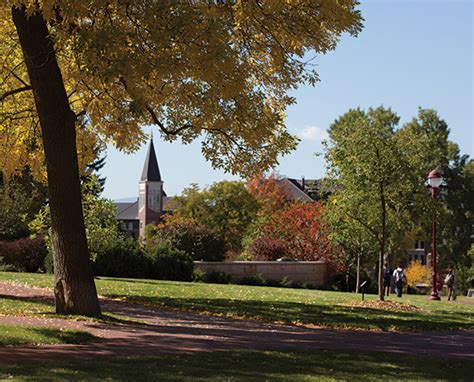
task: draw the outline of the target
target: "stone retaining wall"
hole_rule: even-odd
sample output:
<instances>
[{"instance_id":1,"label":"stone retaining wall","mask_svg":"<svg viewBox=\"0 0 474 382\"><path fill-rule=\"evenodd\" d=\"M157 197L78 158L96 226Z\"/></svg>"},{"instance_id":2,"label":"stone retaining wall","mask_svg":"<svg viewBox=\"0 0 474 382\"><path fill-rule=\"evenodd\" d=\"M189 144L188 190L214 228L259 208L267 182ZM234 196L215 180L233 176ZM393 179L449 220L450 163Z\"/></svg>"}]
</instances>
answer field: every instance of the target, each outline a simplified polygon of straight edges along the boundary
<instances>
[{"instance_id":1,"label":"stone retaining wall","mask_svg":"<svg viewBox=\"0 0 474 382\"><path fill-rule=\"evenodd\" d=\"M194 261L195 267L207 273L214 272L222 272L232 275L232 282L237 282L245 277L253 276L260 273L266 279L279 281L285 277L289 280L310 284L316 287L324 284L327 278L327 267L325 262L319 261L297 262L258 261L213 262Z\"/></svg>"}]
</instances>

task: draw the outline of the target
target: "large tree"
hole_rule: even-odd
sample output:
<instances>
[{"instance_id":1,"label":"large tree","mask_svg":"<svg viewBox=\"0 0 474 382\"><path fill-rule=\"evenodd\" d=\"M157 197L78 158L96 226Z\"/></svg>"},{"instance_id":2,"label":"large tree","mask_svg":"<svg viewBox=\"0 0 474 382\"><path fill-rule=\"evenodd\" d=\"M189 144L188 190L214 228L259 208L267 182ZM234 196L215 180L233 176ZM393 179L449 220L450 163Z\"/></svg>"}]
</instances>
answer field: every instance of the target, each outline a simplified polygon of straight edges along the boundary
<instances>
[{"instance_id":1,"label":"large tree","mask_svg":"<svg viewBox=\"0 0 474 382\"><path fill-rule=\"evenodd\" d=\"M364 236L368 236L377 247L378 257L378 289L380 301L384 299L382 284L384 259L390 247L395 247L398 236L412 223L409 210L412 187L409 176L408 165L396 141L395 130L400 118L389 109L379 107L375 109L370 108L366 111L359 109L351 110L339 118L330 126L329 133L330 137L326 153L326 158L329 168L329 174L337 184L328 206L332 210L331 214L339 215L351 227L355 227L354 232L364 231Z\"/></svg>"},{"instance_id":2,"label":"large tree","mask_svg":"<svg viewBox=\"0 0 474 382\"><path fill-rule=\"evenodd\" d=\"M307 0L298 2L258 1L59 0L6 0L0 6L0 130L2 138L0 158L9 158L2 163L6 171L14 171L19 164L31 159L40 173L43 154L46 163L55 257L55 294L57 311L63 313L97 314L99 310L87 249L80 199L79 171L82 163L86 163L90 142L100 137L113 141L119 149L128 150L136 148L144 139L140 125L156 124L166 140L181 139L185 144L202 136L202 153L213 165L235 173L249 173L257 167L267 168L276 163L277 156L295 148L295 139L286 131L283 120L285 108L295 101L286 93L302 82L315 83L318 78L313 66L307 65L311 54L333 51L342 33L357 35L362 27L356 0L322 1Z\"/></svg>"},{"instance_id":3,"label":"large tree","mask_svg":"<svg viewBox=\"0 0 474 382\"><path fill-rule=\"evenodd\" d=\"M469 262L468 255L473 229L474 209L474 200L472 196L474 189L474 162L470 161L468 155L461 155L457 145L449 140L449 129L447 124L433 109L420 109L417 116L407 123L397 133L398 143L407 157L410 165L410 173L414 183L412 214L413 219L427 238L431 237L431 216L435 207L439 216L438 251L441 267L465 266ZM424 184L429 171L437 167L445 179L445 188L441 189L441 194L436 204L431 200Z\"/></svg>"},{"instance_id":4,"label":"large tree","mask_svg":"<svg viewBox=\"0 0 474 382\"><path fill-rule=\"evenodd\" d=\"M252 222L256 217L258 208L258 204L256 200L248 190L243 182L233 181L222 181L212 184L211 186L201 190L195 185L185 189L182 196L176 197L175 199L178 206L174 211L174 215L179 218L182 217L194 220L198 224L208 227L218 233L229 244L229 248L234 251L239 252L242 245L242 239Z\"/></svg>"},{"instance_id":5,"label":"large tree","mask_svg":"<svg viewBox=\"0 0 474 382\"><path fill-rule=\"evenodd\" d=\"M431 237L431 218L433 213L437 213L439 218L439 253L442 265L449 266L470 267L470 260L467 254L472 233L473 207L471 195L474 183L468 156L461 156L456 145L448 140L449 130L447 123L433 110L420 108L416 117L397 130L398 117L389 110L380 107L366 112L358 109L350 111L334 122L330 129L330 138L326 154L331 175L337 186L329 204L334 225L348 224L354 232L365 231L379 247L379 292L381 292L381 269L384 256L397 251L406 253L407 238L414 238L415 233L423 238ZM443 175L447 185L436 202L432 200L426 186L427 173L436 167ZM351 246L359 246L353 235L345 236L341 230L333 235L334 240L348 240Z\"/></svg>"}]
</instances>

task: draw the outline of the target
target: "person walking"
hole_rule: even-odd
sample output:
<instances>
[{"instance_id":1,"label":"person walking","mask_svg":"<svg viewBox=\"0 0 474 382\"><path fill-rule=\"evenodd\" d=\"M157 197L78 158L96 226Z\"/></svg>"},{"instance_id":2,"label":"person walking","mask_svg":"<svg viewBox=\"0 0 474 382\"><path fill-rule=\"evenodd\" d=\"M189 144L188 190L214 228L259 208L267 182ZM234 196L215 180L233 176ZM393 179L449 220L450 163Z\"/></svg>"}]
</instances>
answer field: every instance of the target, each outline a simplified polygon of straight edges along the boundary
<instances>
[{"instance_id":1,"label":"person walking","mask_svg":"<svg viewBox=\"0 0 474 382\"><path fill-rule=\"evenodd\" d=\"M384 295L389 296L390 291L392 274L392 270L389 265L387 261L384 265L383 278L383 291Z\"/></svg>"},{"instance_id":2,"label":"person walking","mask_svg":"<svg viewBox=\"0 0 474 382\"><path fill-rule=\"evenodd\" d=\"M397 297L402 297L402 293L403 285L404 282L406 277L405 274L402 264L400 264L397 269L396 268L393 274L393 275L395 282L395 291L397 295Z\"/></svg>"},{"instance_id":3,"label":"person walking","mask_svg":"<svg viewBox=\"0 0 474 382\"><path fill-rule=\"evenodd\" d=\"M453 269L450 269L448 273L445 278L445 281L444 281L447 286L448 290L448 301L450 301L452 299L454 301L456 297L455 294L455 278Z\"/></svg>"}]
</instances>

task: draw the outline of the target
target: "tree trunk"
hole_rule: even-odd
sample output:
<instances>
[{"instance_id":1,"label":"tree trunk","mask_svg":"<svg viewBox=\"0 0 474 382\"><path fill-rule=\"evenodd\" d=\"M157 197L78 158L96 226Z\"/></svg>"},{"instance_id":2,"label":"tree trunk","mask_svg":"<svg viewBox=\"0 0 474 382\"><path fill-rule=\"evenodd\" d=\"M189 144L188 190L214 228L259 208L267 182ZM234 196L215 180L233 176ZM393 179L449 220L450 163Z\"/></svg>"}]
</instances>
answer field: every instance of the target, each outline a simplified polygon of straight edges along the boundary
<instances>
[{"instance_id":1,"label":"tree trunk","mask_svg":"<svg viewBox=\"0 0 474 382\"><path fill-rule=\"evenodd\" d=\"M357 254L356 274L356 282L355 293L357 294L359 293L360 277L360 254Z\"/></svg>"},{"instance_id":2,"label":"tree trunk","mask_svg":"<svg viewBox=\"0 0 474 382\"><path fill-rule=\"evenodd\" d=\"M348 269L346 271L346 276L345 274L346 280L345 279L346 284L346 292L349 292L350 288L349 282L350 274L350 267L348 267Z\"/></svg>"},{"instance_id":3,"label":"tree trunk","mask_svg":"<svg viewBox=\"0 0 474 382\"><path fill-rule=\"evenodd\" d=\"M18 35L33 92L41 129L47 168L50 212L51 212L52 240L54 255L55 283L54 290L57 314L67 314L100 315L100 308L93 276L92 266L89 258L82 211L81 195L75 136L75 126L76 116L70 108L62 76L58 65L52 40L45 21L39 12L27 17L24 7L12 7L12 14Z\"/></svg>"},{"instance_id":4,"label":"tree trunk","mask_svg":"<svg viewBox=\"0 0 474 382\"><path fill-rule=\"evenodd\" d=\"M382 181L380 184L380 190L381 212L381 217L382 229L381 236L379 242L379 248L380 250L378 264L378 292L380 301L384 301L383 278L383 269L385 249L386 239L386 202L385 200L384 185Z\"/></svg>"},{"instance_id":5,"label":"tree trunk","mask_svg":"<svg viewBox=\"0 0 474 382\"><path fill-rule=\"evenodd\" d=\"M384 239L382 239L382 242L380 246L380 250L378 264L378 289L379 299L380 301L384 301L383 280L383 273L384 253L384 245L385 247Z\"/></svg>"}]
</instances>

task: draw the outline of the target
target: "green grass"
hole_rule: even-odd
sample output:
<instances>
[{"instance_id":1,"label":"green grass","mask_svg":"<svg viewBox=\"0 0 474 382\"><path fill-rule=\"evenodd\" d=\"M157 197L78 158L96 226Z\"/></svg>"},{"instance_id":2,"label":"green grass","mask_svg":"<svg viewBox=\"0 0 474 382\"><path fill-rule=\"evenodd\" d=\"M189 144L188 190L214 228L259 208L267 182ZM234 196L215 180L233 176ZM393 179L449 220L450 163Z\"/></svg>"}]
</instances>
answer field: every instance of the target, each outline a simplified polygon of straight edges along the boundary
<instances>
[{"instance_id":1,"label":"green grass","mask_svg":"<svg viewBox=\"0 0 474 382\"><path fill-rule=\"evenodd\" d=\"M38 345L41 344L76 344L90 341L96 337L86 332L74 330L66 330L55 328L50 328L14 325L0 325L0 346Z\"/></svg>"},{"instance_id":2,"label":"green grass","mask_svg":"<svg viewBox=\"0 0 474 382\"><path fill-rule=\"evenodd\" d=\"M96 322L110 324L125 324L144 325L145 321L121 315L109 313L105 313L98 317L91 317L79 315L61 315L55 314L55 308L53 302L45 299L34 299L16 296L10 296L0 295L0 315L32 316L39 317L73 319L71 320Z\"/></svg>"},{"instance_id":3,"label":"green grass","mask_svg":"<svg viewBox=\"0 0 474 382\"><path fill-rule=\"evenodd\" d=\"M202 353L174 356L114 358L100 358L84 361L57 361L39 364L31 363L4 365L0 368L0 379L12 381L104 381L274 381L308 381L351 380L369 381L404 380L462 380L471 381L474 374L474 367L471 360L408 356L404 355L326 350L312 351L238 351Z\"/></svg>"},{"instance_id":4,"label":"green grass","mask_svg":"<svg viewBox=\"0 0 474 382\"><path fill-rule=\"evenodd\" d=\"M16 296L12 296L0 295L0 315L14 315L31 316L44 315L54 313L55 309L53 304L49 302L43 300L39 300L20 297Z\"/></svg>"},{"instance_id":5,"label":"green grass","mask_svg":"<svg viewBox=\"0 0 474 382\"><path fill-rule=\"evenodd\" d=\"M158 306L210 313L224 316L253 318L276 322L294 323L339 328L375 330L441 330L470 329L474 328L474 305L465 305L444 301L438 302L429 300L427 296L405 295L401 300L391 296L390 299L414 305L424 310L417 312L391 311L345 306L351 302L360 300L359 296L348 293L298 289L258 287L235 285L222 285L165 281L101 278L96 281L99 294L103 296ZM51 276L39 274L11 273L0 273L0 281L9 281L39 287L50 287L52 283ZM35 303L29 307L22 306L23 312L47 309ZM375 300L376 296L366 296L366 300ZM0 303L0 309L6 304Z\"/></svg>"}]
</instances>

